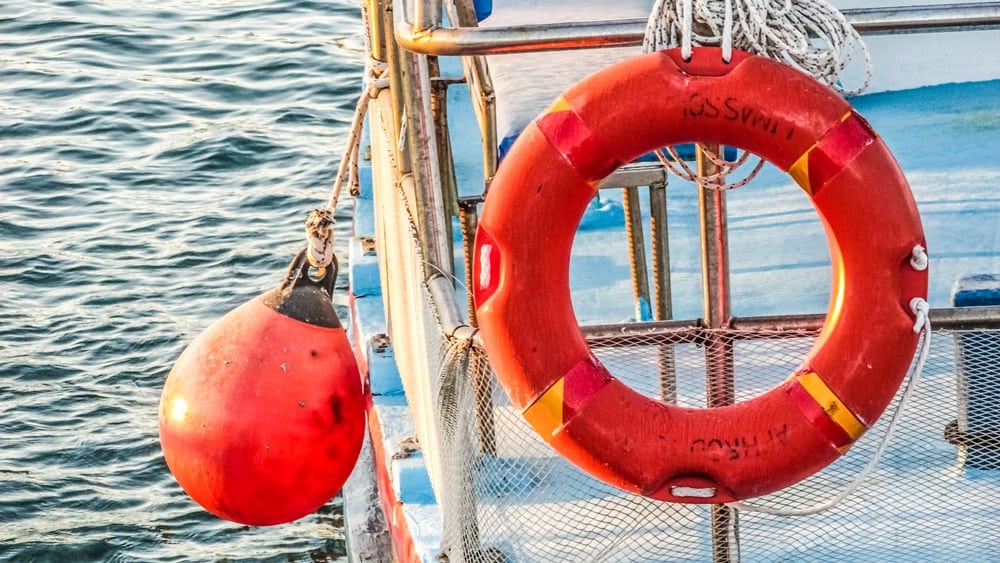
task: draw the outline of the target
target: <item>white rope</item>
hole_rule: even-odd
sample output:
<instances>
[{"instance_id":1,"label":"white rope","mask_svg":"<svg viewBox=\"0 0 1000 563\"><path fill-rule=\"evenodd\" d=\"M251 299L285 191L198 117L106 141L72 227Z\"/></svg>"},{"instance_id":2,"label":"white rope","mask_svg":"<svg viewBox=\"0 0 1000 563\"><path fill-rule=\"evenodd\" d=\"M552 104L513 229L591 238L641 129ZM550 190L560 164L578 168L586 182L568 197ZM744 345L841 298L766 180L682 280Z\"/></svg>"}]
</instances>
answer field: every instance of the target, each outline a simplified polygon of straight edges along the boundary
<instances>
[{"instance_id":1,"label":"white rope","mask_svg":"<svg viewBox=\"0 0 1000 563\"><path fill-rule=\"evenodd\" d=\"M697 146L701 153L718 168L718 172L706 175L700 174L689 166L673 147L666 147L664 155L664 150L653 151L663 165L672 173L679 177L688 181L695 182L708 189L719 190L729 190L739 188L749 183L763 168L765 161L758 157L753 169L743 178L736 182L726 182L726 177L733 173L748 161L752 153L744 151L740 157L734 161L727 161L698 145Z\"/></svg>"},{"instance_id":2,"label":"white rope","mask_svg":"<svg viewBox=\"0 0 1000 563\"><path fill-rule=\"evenodd\" d=\"M643 43L644 52L652 52L680 46L684 60L690 59L694 46L721 46L723 60L729 63L734 48L781 61L795 67L845 95L856 95L867 89L872 77L870 52L859 35L842 14L825 0L683 0L656 0L648 20ZM751 171L739 182L726 183L724 179L747 161L745 157L733 162L712 158L720 172L709 176L700 176L682 163L677 167L667 164L665 155L657 154L671 172L686 180L696 182L707 188L725 190L738 188L750 182L762 168L764 160L760 159ZM844 87L838 79L851 62L857 50L861 52L866 69L861 84L853 88ZM672 153L678 164L682 160Z\"/></svg>"},{"instance_id":3,"label":"white rope","mask_svg":"<svg viewBox=\"0 0 1000 563\"><path fill-rule=\"evenodd\" d=\"M333 226L334 222L332 210L326 208L312 210L308 216L305 225L308 243L307 250L307 258L312 266L316 268L324 268L332 264L334 253Z\"/></svg>"},{"instance_id":4,"label":"white rope","mask_svg":"<svg viewBox=\"0 0 1000 563\"><path fill-rule=\"evenodd\" d=\"M305 227L308 244L307 249L307 258L312 266L322 270L332 263L334 256L334 237L333 232L334 214L344 182L349 182L351 193L356 194L360 185L358 165L363 124L370 100L376 97L380 90L388 87L388 80L379 77L385 68L375 68L367 89L360 96L356 105L344 154L341 160L334 181L331 195L326 206L310 212L305 223Z\"/></svg>"},{"instance_id":5,"label":"white rope","mask_svg":"<svg viewBox=\"0 0 1000 563\"><path fill-rule=\"evenodd\" d=\"M929 259L925 249L922 245L916 245L912 250L910 264L916 271L923 271L927 269L929 264Z\"/></svg>"},{"instance_id":6,"label":"white rope","mask_svg":"<svg viewBox=\"0 0 1000 563\"><path fill-rule=\"evenodd\" d=\"M682 55L685 60L689 60L692 56L693 34L693 9L692 0L684 0L683 7L682 47Z\"/></svg>"},{"instance_id":7,"label":"white rope","mask_svg":"<svg viewBox=\"0 0 1000 563\"><path fill-rule=\"evenodd\" d=\"M692 46L722 46L726 62L733 48L764 56L790 64L846 95L859 94L867 88L871 79L871 58L867 47L856 30L849 24L843 14L825 0L674 0L657 0L648 20L644 40L644 52L651 52L679 46L685 59L690 58ZM854 88L847 88L839 83L839 77L851 62L857 51L861 52L865 65L865 76L861 84Z\"/></svg>"},{"instance_id":8,"label":"white rope","mask_svg":"<svg viewBox=\"0 0 1000 563\"><path fill-rule=\"evenodd\" d=\"M725 6L723 30L721 42L722 46L722 55L724 62L729 63L731 60L733 45L733 17L732 0L725 0Z\"/></svg>"},{"instance_id":9,"label":"white rope","mask_svg":"<svg viewBox=\"0 0 1000 563\"><path fill-rule=\"evenodd\" d=\"M885 432L875 451L863 469L848 486L835 496L828 500L806 508L798 509L783 509L764 506L745 501L729 503L734 508L771 515L786 516L800 516L816 514L833 508L855 492L871 474L884 453L901 418L901 414L910 398L920 378L930 347L932 330L929 318L929 304L922 298L918 297L911 300L910 305L916 320L912 330L916 333L922 333L921 347L912 373Z\"/></svg>"}]
</instances>

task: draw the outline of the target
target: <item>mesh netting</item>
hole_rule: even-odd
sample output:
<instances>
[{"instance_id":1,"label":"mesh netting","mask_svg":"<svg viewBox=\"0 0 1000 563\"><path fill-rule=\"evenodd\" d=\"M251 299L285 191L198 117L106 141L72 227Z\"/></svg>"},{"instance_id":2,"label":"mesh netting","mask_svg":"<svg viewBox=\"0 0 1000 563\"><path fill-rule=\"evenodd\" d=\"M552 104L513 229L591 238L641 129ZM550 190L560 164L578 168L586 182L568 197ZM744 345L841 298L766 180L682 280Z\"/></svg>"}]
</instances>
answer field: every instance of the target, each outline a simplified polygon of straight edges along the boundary
<instances>
[{"instance_id":1,"label":"mesh netting","mask_svg":"<svg viewBox=\"0 0 1000 563\"><path fill-rule=\"evenodd\" d=\"M1000 371L994 369L1000 356L1000 332L975 331L951 333L938 330L921 378L901 411L889 447L855 492L830 509L808 516L772 515L753 510L666 503L626 493L588 476L555 453L516 412L497 383L483 352L466 343L453 346L444 363L440 397L441 453L447 491L441 500L446 522L446 546L450 561L601 561L812 560L835 561L880 560L989 560L1000 543L1000 529L993 525L1000 516L1000 473L983 467L1000 468L1000 450L974 440L1000 428L996 405L1000 395ZM680 405L706 405L706 366L718 362L704 345L677 333L664 333L590 343L595 353L619 379L651 398L674 392ZM814 343L814 332L730 331L718 339L731 347L736 400L749 399L779 383L795 368ZM899 405L899 394L878 423L843 457L817 474L789 488L753 501L755 507L778 512L806 509L830 500L852 483L872 457ZM961 409L957 397L964 393L968 397Z\"/></svg>"}]
</instances>

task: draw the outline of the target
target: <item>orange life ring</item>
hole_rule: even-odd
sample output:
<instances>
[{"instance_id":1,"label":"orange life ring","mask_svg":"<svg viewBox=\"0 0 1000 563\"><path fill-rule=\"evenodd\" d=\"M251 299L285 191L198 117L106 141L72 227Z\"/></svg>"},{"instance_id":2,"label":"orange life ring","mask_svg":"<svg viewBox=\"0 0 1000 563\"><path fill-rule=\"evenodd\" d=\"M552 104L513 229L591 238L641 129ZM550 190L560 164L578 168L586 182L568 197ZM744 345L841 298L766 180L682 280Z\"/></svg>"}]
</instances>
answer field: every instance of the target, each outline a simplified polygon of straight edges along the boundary
<instances>
[{"instance_id":1,"label":"orange life ring","mask_svg":"<svg viewBox=\"0 0 1000 563\"><path fill-rule=\"evenodd\" d=\"M658 499L691 503L719 503L759 496L789 486L825 467L845 451L884 411L904 378L917 345L910 299L927 296L927 272L911 267L911 250L927 244L907 181L885 144L843 98L817 81L779 62L735 52L730 63L723 63L718 48L702 48L686 63L677 49L644 55L607 67L570 88L522 133L499 169L483 208L475 243L474 294L482 339L503 388L538 433L565 457L598 478L626 490ZM592 353L577 325L569 290L570 251L578 223L600 180L620 165L656 148L687 142L719 143L749 150L788 172L810 197L826 229L833 266L831 300L825 325L812 351L784 383L751 400L719 408L684 408L645 397L613 377Z\"/></svg>"}]
</instances>

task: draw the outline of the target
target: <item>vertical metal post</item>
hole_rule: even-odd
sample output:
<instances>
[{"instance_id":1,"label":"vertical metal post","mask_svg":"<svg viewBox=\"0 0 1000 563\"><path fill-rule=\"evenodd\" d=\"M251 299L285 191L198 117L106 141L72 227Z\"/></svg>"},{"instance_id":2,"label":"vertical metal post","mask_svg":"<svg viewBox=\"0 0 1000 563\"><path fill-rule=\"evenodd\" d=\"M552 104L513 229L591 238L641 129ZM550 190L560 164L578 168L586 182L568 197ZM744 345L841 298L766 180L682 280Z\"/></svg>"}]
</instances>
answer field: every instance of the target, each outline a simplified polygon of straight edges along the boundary
<instances>
[{"instance_id":1,"label":"vertical metal post","mask_svg":"<svg viewBox=\"0 0 1000 563\"><path fill-rule=\"evenodd\" d=\"M440 172L441 188L444 198L446 216L458 216L458 182L454 164L454 157L451 145L451 139L448 121L448 112L447 101L450 82L440 76L440 64L436 58L430 58L428 62L431 76L431 110L434 122L434 129L438 150L438 167Z\"/></svg>"},{"instance_id":2,"label":"vertical metal post","mask_svg":"<svg viewBox=\"0 0 1000 563\"><path fill-rule=\"evenodd\" d=\"M405 63L403 79L406 85L403 92L407 132L409 138L427 140L418 146L410 145L411 171L414 177L416 206L412 210L422 233L421 243L425 261L425 278L438 274L453 276L451 222L445 214L434 119L431 107L431 80L428 56L403 52L400 57Z\"/></svg>"},{"instance_id":3,"label":"vertical metal post","mask_svg":"<svg viewBox=\"0 0 1000 563\"><path fill-rule=\"evenodd\" d=\"M470 361L476 399L477 425L481 455L495 456L497 451L495 424L492 399L492 383L489 374L489 366L483 354L473 352ZM459 198L458 202L463 240L463 250L466 267L465 283L468 288L473 288L472 270L474 247L474 239L478 223L477 207L479 200L478 196L470 198ZM473 291L469 290L467 294L467 305L470 326L477 327Z\"/></svg>"},{"instance_id":4,"label":"vertical metal post","mask_svg":"<svg viewBox=\"0 0 1000 563\"><path fill-rule=\"evenodd\" d=\"M485 56L463 57L463 69L473 102L473 109L481 130L483 156L484 196L498 167L497 140L497 129L495 105L495 95ZM447 4L449 17L452 26L469 27L478 27L476 9L472 0L457 0Z\"/></svg>"},{"instance_id":5,"label":"vertical metal post","mask_svg":"<svg viewBox=\"0 0 1000 563\"><path fill-rule=\"evenodd\" d=\"M651 223L651 242L653 289L653 319L658 320L672 320L672 292L670 278L670 264L666 198L666 182L649 185L649 192ZM661 400L671 403L676 403L677 386L675 353L673 344L658 345L658 368Z\"/></svg>"},{"instance_id":6,"label":"vertical metal post","mask_svg":"<svg viewBox=\"0 0 1000 563\"><path fill-rule=\"evenodd\" d=\"M385 29L383 25L382 16L383 12L378 1L379 0L364 0L362 13L364 22L368 29L369 45L368 45L371 57L375 60L382 62L386 62L386 44Z\"/></svg>"},{"instance_id":7,"label":"vertical metal post","mask_svg":"<svg viewBox=\"0 0 1000 563\"><path fill-rule=\"evenodd\" d=\"M479 201L479 197L458 197L460 225L463 242L463 255L465 266L465 287L470 288L466 292L468 317L470 326L478 327L474 300L473 281L474 242L475 235L478 228L478 216L477 209Z\"/></svg>"},{"instance_id":8,"label":"vertical metal post","mask_svg":"<svg viewBox=\"0 0 1000 563\"><path fill-rule=\"evenodd\" d=\"M434 133L437 144L438 162L438 171L440 182L439 188L444 210L442 219L446 223L441 227L445 230L450 242L452 231L451 218L459 215L457 199L458 195L458 183L456 175L449 128L448 124L447 101L449 82L440 77L440 66L437 57L428 58L431 81L431 110L434 126ZM443 258L453 270L454 258L454 246L449 242L444 249Z\"/></svg>"},{"instance_id":9,"label":"vertical metal post","mask_svg":"<svg viewBox=\"0 0 1000 563\"><path fill-rule=\"evenodd\" d=\"M442 0L415 0L411 2L413 28L412 31L416 33L426 30L433 30L441 26L442 4Z\"/></svg>"},{"instance_id":10,"label":"vertical metal post","mask_svg":"<svg viewBox=\"0 0 1000 563\"><path fill-rule=\"evenodd\" d=\"M623 204L626 215L626 234L629 247L629 252L635 307L635 317L637 321L649 321L652 317L650 302L650 292L647 274L647 266L641 212L637 187L623 187Z\"/></svg>"},{"instance_id":11,"label":"vertical metal post","mask_svg":"<svg viewBox=\"0 0 1000 563\"><path fill-rule=\"evenodd\" d=\"M402 54L398 44L394 39L394 31L393 5L392 0L376 0L378 6L377 25L383 29L382 36L386 38L385 55L390 84L389 91L393 115L393 132L394 140L398 143L399 155L396 161L397 172L401 175L410 172L409 151L408 144L402 137L402 124L405 119L405 115L403 96L403 73L400 59Z\"/></svg>"},{"instance_id":12,"label":"vertical metal post","mask_svg":"<svg viewBox=\"0 0 1000 563\"><path fill-rule=\"evenodd\" d=\"M702 249L702 271L704 318L705 327L712 329L727 328L731 316L729 282L728 234L724 191L699 185L699 200ZM735 400L733 373L733 353L731 341L725 338L712 338L706 349L706 365L708 369L708 407L731 405ZM699 173L703 175L716 173L717 167L705 157L701 149L697 152ZM716 146L703 149L718 154Z\"/></svg>"},{"instance_id":13,"label":"vertical metal post","mask_svg":"<svg viewBox=\"0 0 1000 563\"><path fill-rule=\"evenodd\" d=\"M704 318L705 328L714 329L726 328L731 316L730 306L728 240L725 199L725 191L698 185L702 250L702 271ZM732 404L735 400L735 391L733 369L733 351L731 339L711 332L705 347L708 407L716 407ZM719 504L712 507L711 516L713 562L728 562L733 560L730 540L736 521L735 511L728 506ZM697 165L699 175L705 176L717 173L719 168L706 156L706 152L716 155L720 154L720 145L708 145L697 149Z\"/></svg>"}]
</instances>

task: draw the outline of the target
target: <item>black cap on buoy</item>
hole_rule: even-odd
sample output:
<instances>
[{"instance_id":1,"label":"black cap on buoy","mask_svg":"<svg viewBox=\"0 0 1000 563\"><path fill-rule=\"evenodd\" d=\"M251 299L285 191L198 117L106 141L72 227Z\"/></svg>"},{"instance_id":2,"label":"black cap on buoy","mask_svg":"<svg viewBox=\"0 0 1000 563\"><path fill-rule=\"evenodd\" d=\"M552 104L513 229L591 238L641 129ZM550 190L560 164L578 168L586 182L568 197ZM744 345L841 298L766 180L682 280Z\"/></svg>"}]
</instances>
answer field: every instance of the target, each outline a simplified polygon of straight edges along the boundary
<instances>
[{"instance_id":1,"label":"black cap on buoy","mask_svg":"<svg viewBox=\"0 0 1000 563\"><path fill-rule=\"evenodd\" d=\"M310 273L311 266L306 255L307 250L302 250L293 259L283 280L278 286L264 295L263 300L265 305L281 314L302 322L317 326L329 328L341 328L341 323L334 309L332 302L333 287L338 273L338 263L335 256L330 265L320 270L321 277L315 280Z\"/></svg>"}]
</instances>

